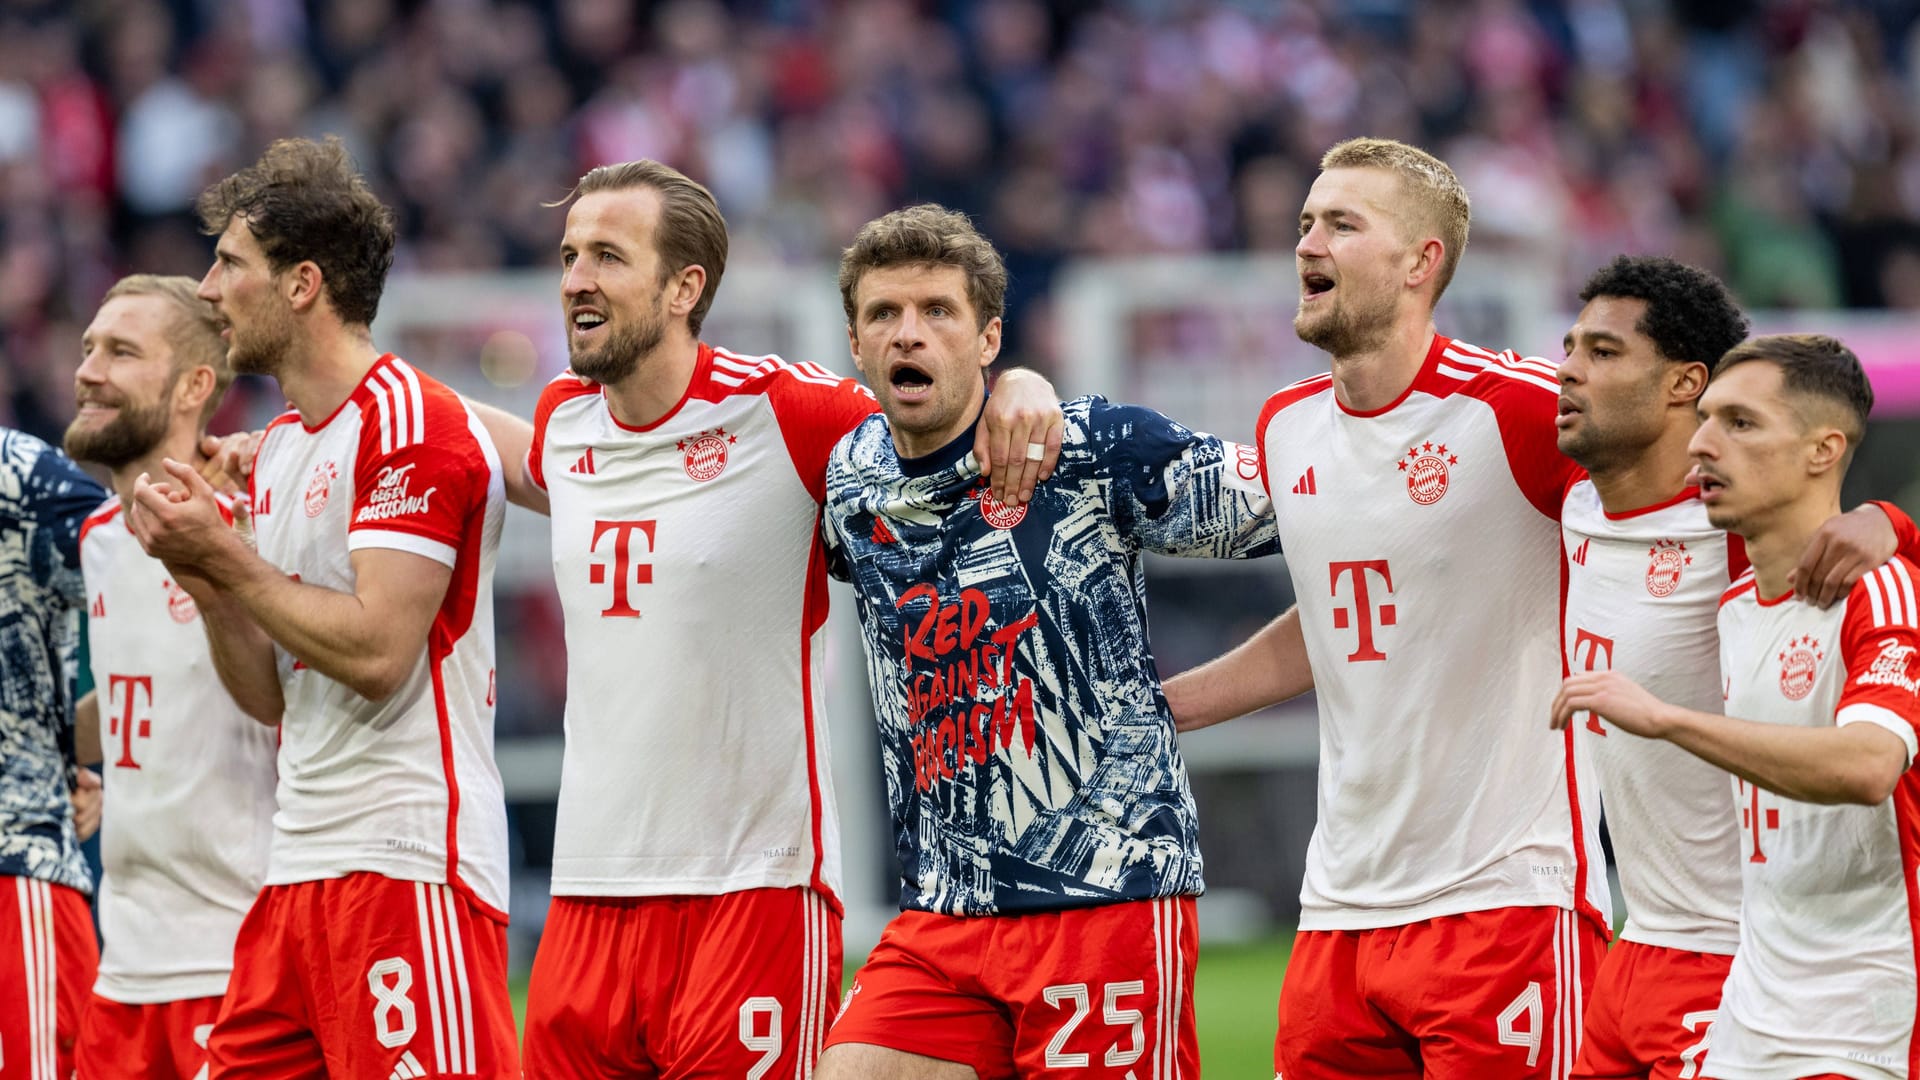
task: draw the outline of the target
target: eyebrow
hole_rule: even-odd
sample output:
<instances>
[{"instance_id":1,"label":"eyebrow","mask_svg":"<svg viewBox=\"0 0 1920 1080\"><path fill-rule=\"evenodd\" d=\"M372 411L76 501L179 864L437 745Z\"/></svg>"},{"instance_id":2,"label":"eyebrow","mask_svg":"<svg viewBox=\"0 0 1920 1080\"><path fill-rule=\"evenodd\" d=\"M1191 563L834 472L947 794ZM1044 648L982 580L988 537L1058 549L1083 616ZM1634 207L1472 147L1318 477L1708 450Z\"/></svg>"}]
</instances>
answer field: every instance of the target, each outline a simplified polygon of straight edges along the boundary
<instances>
[{"instance_id":1,"label":"eyebrow","mask_svg":"<svg viewBox=\"0 0 1920 1080\"><path fill-rule=\"evenodd\" d=\"M1348 218L1365 221L1365 215L1358 211L1335 207L1321 212L1318 216L1330 219L1339 219ZM1303 209L1300 214L1300 220L1304 222L1312 219L1316 216L1312 211Z\"/></svg>"},{"instance_id":2,"label":"eyebrow","mask_svg":"<svg viewBox=\"0 0 1920 1080\"><path fill-rule=\"evenodd\" d=\"M1626 338L1609 331L1596 329L1588 330L1580 330L1576 327L1577 332L1569 331L1562 344L1570 344L1577 340L1582 339L1589 341L1605 341L1620 345L1626 345Z\"/></svg>"}]
</instances>

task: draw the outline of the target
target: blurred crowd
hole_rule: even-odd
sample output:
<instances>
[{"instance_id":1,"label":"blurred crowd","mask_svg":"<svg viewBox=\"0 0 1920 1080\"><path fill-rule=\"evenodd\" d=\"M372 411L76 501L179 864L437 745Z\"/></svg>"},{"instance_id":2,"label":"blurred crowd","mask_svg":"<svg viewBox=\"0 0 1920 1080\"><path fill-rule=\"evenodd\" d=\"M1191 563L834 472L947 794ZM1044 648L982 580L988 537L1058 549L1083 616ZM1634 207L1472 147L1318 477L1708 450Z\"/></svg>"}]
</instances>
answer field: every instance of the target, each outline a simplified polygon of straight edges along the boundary
<instances>
[{"instance_id":1,"label":"blurred crowd","mask_svg":"<svg viewBox=\"0 0 1920 1080\"><path fill-rule=\"evenodd\" d=\"M1475 201L1474 248L1526 246L1549 255L1571 284L1614 251L1662 251L1721 271L1751 307L1920 307L1920 4L1886 0L664 0L0 0L0 421L50 435L65 423L78 327L112 279L132 269L201 274L210 249L190 211L197 191L283 135L341 134L400 217L400 268L470 270L552 263L561 218L543 207L595 163L645 156L670 161L711 185L734 229L734 259L830 259L864 219L911 200L934 199L976 214L1010 258L1015 330L1029 313L1043 326L1049 282L1065 257L1292 247L1301 199L1324 147L1356 132L1396 137L1434 148L1456 166Z\"/></svg>"}]
</instances>

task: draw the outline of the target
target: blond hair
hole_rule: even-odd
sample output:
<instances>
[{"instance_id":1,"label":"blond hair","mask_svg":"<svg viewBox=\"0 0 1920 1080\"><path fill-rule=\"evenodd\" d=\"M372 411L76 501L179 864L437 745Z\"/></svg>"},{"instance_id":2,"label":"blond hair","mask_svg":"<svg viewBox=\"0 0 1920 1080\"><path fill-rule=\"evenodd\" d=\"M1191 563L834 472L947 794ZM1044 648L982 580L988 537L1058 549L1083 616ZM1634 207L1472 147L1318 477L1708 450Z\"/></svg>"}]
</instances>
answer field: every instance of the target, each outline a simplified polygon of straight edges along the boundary
<instances>
[{"instance_id":1,"label":"blond hair","mask_svg":"<svg viewBox=\"0 0 1920 1080\"><path fill-rule=\"evenodd\" d=\"M1003 314L1008 275L1001 255L964 214L936 204L926 203L895 211L867 223L843 253L837 278L849 326L856 322L855 293L862 277L869 271L903 265L954 266L965 274L968 299L975 311L980 329Z\"/></svg>"},{"instance_id":2,"label":"blond hair","mask_svg":"<svg viewBox=\"0 0 1920 1080\"><path fill-rule=\"evenodd\" d=\"M1376 168L1396 174L1418 216L1405 224L1423 234L1436 236L1443 243L1444 251L1434 295L1436 302L1450 282L1468 241L1471 202L1456 175L1444 161L1417 147L1390 139L1363 137L1344 140L1326 151L1320 163L1322 171L1338 168Z\"/></svg>"},{"instance_id":3,"label":"blond hair","mask_svg":"<svg viewBox=\"0 0 1920 1080\"><path fill-rule=\"evenodd\" d=\"M173 369L176 375L197 366L206 366L215 373L216 388L203 407L199 422L204 426L218 408L235 376L227 360L227 347L220 337L222 322L212 306L197 295L198 284L191 278L175 275L134 274L117 281L103 297L102 304L120 297L152 296L164 301L174 310L166 338L172 350Z\"/></svg>"},{"instance_id":4,"label":"blond hair","mask_svg":"<svg viewBox=\"0 0 1920 1080\"><path fill-rule=\"evenodd\" d=\"M568 195L548 206L562 206L577 198L599 192L651 189L660 194L661 214L655 229L655 250L662 262L662 279L695 264L705 271L703 290L688 316L689 331L697 338L724 273L730 243L726 223L710 190L671 166L649 159L598 166L585 174Z\"/></svg>"}]
</instances>

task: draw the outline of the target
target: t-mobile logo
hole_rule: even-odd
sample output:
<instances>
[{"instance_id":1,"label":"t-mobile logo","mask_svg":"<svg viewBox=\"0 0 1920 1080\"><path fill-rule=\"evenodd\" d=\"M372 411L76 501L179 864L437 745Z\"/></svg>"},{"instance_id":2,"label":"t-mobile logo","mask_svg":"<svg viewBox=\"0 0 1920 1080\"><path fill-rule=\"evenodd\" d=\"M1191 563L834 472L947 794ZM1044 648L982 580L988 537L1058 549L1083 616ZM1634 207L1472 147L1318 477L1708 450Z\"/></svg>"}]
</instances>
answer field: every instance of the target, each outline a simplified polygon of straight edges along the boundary
<instances>
[{"instance_id":1,"label":"t-mobile logo","mask_svg":"<svg viewBox=\"0 0 1920 1080\"><path fill-rule=\"evenodd\" d=\"M109 708L118 707L118 713L109 713L109 736L119 736L122 743L121 754L114 767L141 769L132 752L134 738L147 738L151 736L151 717L135 717L138 710L137 693L144 690L148 707L153 703L152 676L109 674Z\"/></svg>"},{"instance_id":2,"label":"t-mobile logo","mask_svg":"<svg viewBox=\"0 0 1920 1080\"><path fill-rule=\"evenodd\" d=\"M621 617L638 618L641 614L629 601L629 586L653 583L652 564L634 562L630 538L637 532L644 536L647 550L651 551L655 536L656 521L602 521L596 520L589 549L597 553L602 537L613 534L613 589L611 605L600 613L605 617ZM589 581L595 585L605 583L608 575L608 564L601 562L589 563Z\"/></svg>"},{"instance_id":3,"label":"t-mobile logo","mask_svg":"<svg viewBox=\"0 0 1920 1080\"><path fill-rule=\"evenodd\" d=\"M1394 626L1397 618L1395 605L1388 603L1376 603L1373 597L1369 574L1378 575L1388 597L1392 595L1393 587L1387 559L1335 562L1330 564L1330 595L1338 601L1340 594L1342 577L1351 579L1352 607L1334 607L1333 618L1335 628L1343 630L1354 624L1357 628L1357 648L1346 657L1349 662L1381 661L1386 659L1386 654L1376 647L1374 638L1375 626Z\"/></svg>"},{"instance_id":4,"label":"t-mobile logo","mask_svg":"<svg viewBox=\"0 0 1920 1080\"><path fill-rule=\"evenodd\" d=\"M1613 639L1593 633L1583 628L1576 628L1576 635L1573 647L1573 662L1577 665L1584 665L1582 671L1611 671L1615 643ZM1608 734L1598 715L1589 712L1586 727L1595 734L1604 737Z\"/></svg>"}]
</instances>

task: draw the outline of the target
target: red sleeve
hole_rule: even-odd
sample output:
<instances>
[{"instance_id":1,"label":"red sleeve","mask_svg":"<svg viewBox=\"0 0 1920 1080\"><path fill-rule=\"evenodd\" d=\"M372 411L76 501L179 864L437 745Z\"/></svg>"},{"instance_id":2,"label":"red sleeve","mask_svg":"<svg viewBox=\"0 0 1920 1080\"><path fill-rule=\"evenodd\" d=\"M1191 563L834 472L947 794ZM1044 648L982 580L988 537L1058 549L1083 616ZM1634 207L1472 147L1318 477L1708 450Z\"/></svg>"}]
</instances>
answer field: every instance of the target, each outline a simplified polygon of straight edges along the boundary
<instances>
[{"instance_id":1,"label":"red sleeve","mask_svg":"<svg viewBox=\"0 0 1920 1080\"><path fill-rule=\"evenodd\" d=\"M1888 729L1906 741L1910 762L1920 741L1920 610L1916 610L1915 569L1907 560L1898 556L1858 581L1849 595L1840 640L1847 678L1836 711L1836 723L1873 722Z\"/></svg>"},{"instance_id":2,"label":"red sleeve","mask_svg":"<svg viewBox=\"0 0 1920 1080\"><path fill-rule=\"evenodd\" d=\"M1744 543L1744 538L1736 534L1730 532L1726 534L1727 544L1728 577L1730 582L1737 580L1750 569L1750 563Z\"/></svg>"},{"instance_id":3,"label":"red sleeve","mask_svg":"<svg viewBox=\"0 0 1920 1080\"><path fill-rule=\"evenodd\" d=\"M1920 526L1908 515L1897 506L1884 500L1872 500L1872 505L1878 506L1888 517L1895 531L1898 543L1897 554L1910 563L1920 566Z\"/></svg>"},{"instance_id":4,"label":"red sleeve","mask_svg":"<svg viewBox=\"0 0 1920 1080\"><path fill-rule=\"evenodd\" d=\"M877 401L867 389L851 378L841 378L814 364L802 363L784 367L770 375L766 392L797 473L816 502L825 503L825 472L832 447L845 435L879 409Z\"/></svg>"},{"instance_id":5,"label":"red sleeve","mask_svg":"<svg viewBox=\"0 0 1920 1080\"><path fill-rule=\"evenodd\" d=\"M1547 518L1559 522L1567 492L1587 474L1557 449L1558 392L1550 364L1534 358L1520 358L1508 351L1497 362L1497 368L1475 377L1466 391L1491 405L1498 423L1511 474L1528 501Z\"/></svg>"},{"instance_id":6,"label":"red sleeve","mask_svg":"<svg viewBox=\"0 0 1920 1080\"><path fill-rule=\"evenodd\" d=\"M408 366L398 363L376 369L365 385L370 398L363 406L360 444L355 459L354 498L349 525L349 549L388 548L414 552L453 567L465 533L487 500L493 471L464 404L447 387L423 378Z\"/></svg>"},{"instance_id":7,"label":"red sleeve","mask_svg":"<svg viewBox=\"0 0 1920 1080\"><path fill-rule=\"evenodd\" d=\"M1273 419L1287 403L1282 392L1271 396L1264 406L1256 422L1254 445L1257 457L1258 479L1268 498L1272 499L1272 486L1270 481L1266 445L1268 428Z\"/></svg>"},{"instance_id":8,"label":"red sleeve","mask_svg":"<svg viewBox=\"0 0 1920 1080\"><path fill-rule=\"evenodd\" d=\"M597 384L581 378L569 371L558 376L545 387L537 403L532 423L532 433L525 465L527 475L542 491L547 490L542 461L546 431L553 411L565 401L600 392Z\"/></svg>"}]
</instances>

